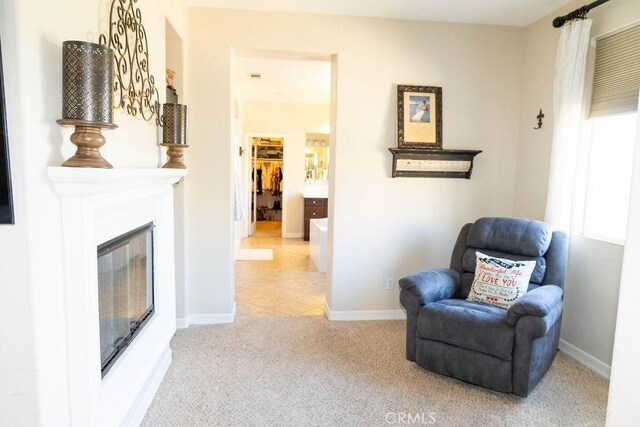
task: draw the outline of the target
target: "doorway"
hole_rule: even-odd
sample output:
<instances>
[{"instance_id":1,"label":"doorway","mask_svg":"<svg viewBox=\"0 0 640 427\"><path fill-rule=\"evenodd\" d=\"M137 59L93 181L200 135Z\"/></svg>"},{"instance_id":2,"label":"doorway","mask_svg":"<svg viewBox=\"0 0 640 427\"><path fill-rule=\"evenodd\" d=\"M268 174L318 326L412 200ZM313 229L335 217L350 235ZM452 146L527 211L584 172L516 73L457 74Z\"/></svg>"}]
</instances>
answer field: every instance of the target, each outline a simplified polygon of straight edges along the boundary
<instances>
[{"instance_id":1,"label":"doorway","mask_svg":"<svg viewBox=\"0 0 640 427\"><path fill-rule=\"evenodd\" d=\"M250 164L251 181L246 191L248 199L249 213L246 218L248 225L247 237L255 235L258 230L262 236L266 234L276 238L283 235L284 228L282 224L286 216L286 204L282 202L286 183L285 179L285 153L286 135L260 134L249 134L247 152L251 153Z\"/></svg>"},{"instance_id":2,"label":"doorway","mask_svg":"<svg viewBox=\"0 0 640 427\"><path fill-rule=\"evenodd\" d=\"M331 56L317 57L306 55L301 59L285 57L245 54L234 57L234 87L237 115L237 140L241 142L244 215L242 219L241 234L236 242L235 295L238 316L323 315L326 287L324 269L320 270L310 256L310 242L305 241L305 210L305 194L311 193L320 199L319 191L325 191L324 199L328 199L329 162L327 156L321 156L318 145L325 145L328 153L331 112Z\"/></svg>"}]
</instances>

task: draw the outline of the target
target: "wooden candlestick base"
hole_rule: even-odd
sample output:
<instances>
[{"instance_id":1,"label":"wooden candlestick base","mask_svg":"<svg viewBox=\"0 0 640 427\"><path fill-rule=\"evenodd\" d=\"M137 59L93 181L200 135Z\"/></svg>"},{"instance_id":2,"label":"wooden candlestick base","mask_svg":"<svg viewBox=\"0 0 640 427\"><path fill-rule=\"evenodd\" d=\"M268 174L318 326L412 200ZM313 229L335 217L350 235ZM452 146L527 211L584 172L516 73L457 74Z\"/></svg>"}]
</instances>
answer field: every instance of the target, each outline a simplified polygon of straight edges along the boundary
<instances>
[{"instance_id":1,"label":"wooden candlestick base","mask_svg":"<svg viewBox=\"0 0 640 427\"><path fill-rule=\"evenodd\" d=\"M81 122L73 120L59 120L58 123L62 125L75 124L75 130L70 138L72 143L77 146L77 150L74 156L65 161L61 166L68 167L110 168L114 168L109 162L102 157L99 149L106 143L106 139L101 133L101 127L115 128L115 125L106 126L88 122Z\"/></svg>"},{"instance_id":2,"label":"wooden candlestick base","mask_svg":"<svg viewBox=\"0 0 640 427\"><path fill-rule=\"evenodd\" d=\"M184 154L183 152L184 148L188 148L190 146L186 144L163 143L160 145L168 147L167 154L169 159L165 165L163 165L163 168L172 168L185 169L187 168L183 161Z\"/></svg>"}]
</instances>

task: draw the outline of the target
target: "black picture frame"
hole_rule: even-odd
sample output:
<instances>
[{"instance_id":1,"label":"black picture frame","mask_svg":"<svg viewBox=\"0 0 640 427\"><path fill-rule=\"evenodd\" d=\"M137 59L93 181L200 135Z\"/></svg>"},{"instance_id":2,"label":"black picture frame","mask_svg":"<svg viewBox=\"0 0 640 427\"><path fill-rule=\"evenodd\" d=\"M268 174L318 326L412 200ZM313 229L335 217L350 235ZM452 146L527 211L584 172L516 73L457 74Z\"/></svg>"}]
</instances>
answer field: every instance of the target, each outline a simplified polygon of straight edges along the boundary
<instances>
[{"instance_id":1,"label":"black picture frame","mask_svg":"<svg viewBox=\"0 0 640 427\"><path fill-rule=\"evenodd\" d=\"M15 224L12 193L9 150L7 127L4 81L1 42L0 40L0 224Z\"/></svg>"},{"instance_id":2,"label":"black picture frame","mask_svg":"<svg viewBox=\"0 0 640 427\"><path fill-rule=\"evenodd\" d=\"M397 118L398 148L417 148L442 149L442 88L433 86L397 85ZM411 109L414 104L418 109L424 102L424 114L419 114Z\"/></svg>"}]
</instances>

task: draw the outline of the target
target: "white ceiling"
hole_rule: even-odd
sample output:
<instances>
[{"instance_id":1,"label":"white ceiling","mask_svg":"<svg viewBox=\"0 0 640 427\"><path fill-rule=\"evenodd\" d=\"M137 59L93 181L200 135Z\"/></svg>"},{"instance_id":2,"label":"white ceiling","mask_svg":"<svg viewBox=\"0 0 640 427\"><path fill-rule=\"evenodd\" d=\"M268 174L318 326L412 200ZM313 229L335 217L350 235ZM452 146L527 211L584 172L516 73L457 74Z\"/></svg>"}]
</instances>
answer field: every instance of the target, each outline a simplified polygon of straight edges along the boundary
<instances>
[{"instance_id":1,"label":"white ceiling","mask_svg":"<svg viewBox=\"0 0 640 427\"><path fill-rule=\"evenodd\" d=\"M237 9L301 12L404 19L427 21L470 23L515 26L526 26L551 13L573 0L188 0L188 5Z\"/></svg>"},{"instance_id":2,"label":"white ceiling","mask_svg":"<svg viewBox=\"0 0 640 427\"><path fill-rule=\"evenodd\" d=\"M242 101L255 102L285 102L308 103L329 103L330 99L331 69L331 63L327 61L307 60L276 59L249 57L235 57L235 80L237 93ZM254 79L250 78L250 73L261 73L261 79Z\"/></svg>"}]
</instances>

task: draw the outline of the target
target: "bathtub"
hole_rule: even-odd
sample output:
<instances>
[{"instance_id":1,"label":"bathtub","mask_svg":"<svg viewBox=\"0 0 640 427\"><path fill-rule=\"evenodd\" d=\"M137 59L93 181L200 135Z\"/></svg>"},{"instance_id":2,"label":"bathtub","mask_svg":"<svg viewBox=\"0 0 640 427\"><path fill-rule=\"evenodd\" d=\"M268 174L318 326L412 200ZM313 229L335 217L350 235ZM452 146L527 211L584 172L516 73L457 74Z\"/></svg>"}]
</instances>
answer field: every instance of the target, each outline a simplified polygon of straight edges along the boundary
<instances>
[{"instance_id":1,"label":"bathtub","mask_svg":"<svg viewBox=\"0 0 640 427\"><path fill-rule=\"evenodd\" d=\"M328 218L323 218L321 219L310 219L310 255L315 265L319 272L326 272L326 266L327 240Z\"/></svg>"}]
</instances>

